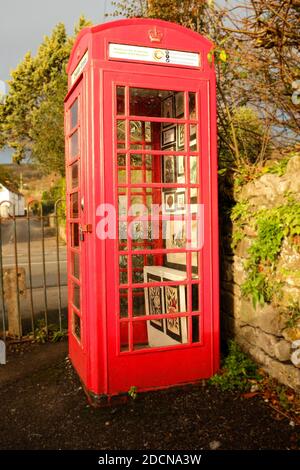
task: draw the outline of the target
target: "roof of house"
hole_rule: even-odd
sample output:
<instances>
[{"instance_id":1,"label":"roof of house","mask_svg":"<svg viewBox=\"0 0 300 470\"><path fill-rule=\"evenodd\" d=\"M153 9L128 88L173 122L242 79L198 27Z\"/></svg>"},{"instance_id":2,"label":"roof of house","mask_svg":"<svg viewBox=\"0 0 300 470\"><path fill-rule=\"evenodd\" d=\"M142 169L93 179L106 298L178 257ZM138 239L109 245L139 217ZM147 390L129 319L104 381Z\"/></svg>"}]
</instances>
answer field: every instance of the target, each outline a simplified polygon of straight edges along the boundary
<instances>
[{"instance_id":1,"label":"roof of house","mask_svg":"<svg viewBox=\"0 0 300 470\"><path fill-rule=\"evenodd\" d=\"M5 178L1 178L0 176L0 184L11 192L18 195L22 196L24 195L20 192L15 184L9 180Z\"/></svg>"}]
</instances>

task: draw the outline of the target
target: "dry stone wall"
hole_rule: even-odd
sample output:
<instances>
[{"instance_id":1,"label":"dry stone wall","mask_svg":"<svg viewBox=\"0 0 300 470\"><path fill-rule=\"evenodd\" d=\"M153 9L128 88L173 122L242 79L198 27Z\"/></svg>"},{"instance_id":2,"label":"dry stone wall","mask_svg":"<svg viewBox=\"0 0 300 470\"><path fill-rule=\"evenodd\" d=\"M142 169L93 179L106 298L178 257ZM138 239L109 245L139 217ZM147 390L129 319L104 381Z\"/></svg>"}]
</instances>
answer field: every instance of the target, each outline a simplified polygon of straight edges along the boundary
<instances>
[{"instance_id":1,"label":"dry stone wall","mask_svg":"<svg viewBox=\"0 0 300 470\"><path fill-rule=\"evenodd\" d=\"M285 204L289 197L300 203L300 155L296 155L289 160L286 171L283 176L267 173L243 187L238 195L238 201L247 201L249 218L244 213L243 230L243 235L232 249L232 234L236 229L235 224L222 227L221 282L221 318L222 330L226 337L234 336L243 349L267 370L270 375L277 379L282 383L300 391L300 360L298 366L296 358L300 356L297 352L300 346L296 346L300 336L300 317L297 311L291 311L291 306L299 305L300 299L300 244L296 237L293 245L288 238L283 238L280 252L276 259L276 268L275 279L279 286L271 301L262 305L258 304L254 307L251 296L242 295L242 287L248 276L246 265L249 258L249 249L255 240L257 233L251 214L261 209L269 210Z\"/></svg>"}]
</instances>

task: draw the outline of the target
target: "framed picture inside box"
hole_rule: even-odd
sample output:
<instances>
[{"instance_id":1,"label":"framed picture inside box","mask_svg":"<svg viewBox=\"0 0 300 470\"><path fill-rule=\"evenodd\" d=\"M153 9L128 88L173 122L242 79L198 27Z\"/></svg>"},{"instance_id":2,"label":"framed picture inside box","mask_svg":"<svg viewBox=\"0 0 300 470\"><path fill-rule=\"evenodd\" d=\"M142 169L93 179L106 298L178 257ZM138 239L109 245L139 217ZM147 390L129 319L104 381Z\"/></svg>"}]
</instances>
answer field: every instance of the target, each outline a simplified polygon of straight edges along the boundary
<instances>
[{"instance_id":1,"label":"framed picture inside box","mask_svg":"<svg viewBox=\"0 0 300 470\"><path fill-rule=\"evenodd\" d=\"M174 95L171 95L162 101L161 106L161 116L164 118L173 118L174 116ZM162 127L167 127L171 124L166 122L162 124Z\"/></svg>"},{"instance_id":2,"label":"framed picture inside box","mask_svg":"<svg viewBox=\"0 0 300 470\"><path fill-rule=\"evenodd\" d=\"M178 118L183 117L184 115L184 92L177 92L175 95L175 117Z\"/></svg>"},{"instance_id":3,"label":"framed picture inside box","mask_svg":"<svg viewBox=\"0 0 300 470\"><path fill-rule=\"evenodd\" d=\"M176 142L176 127L175 126L165 129L162 130L162 146L165 146L172 143Z\"/></svg>"},{"instance_id":4,"label":"framed picture inside box","mask_svg":"<svg viewBox=\"0 0 300 470\"><path fill-rule=\"evenodd\" d=\"M175 210L176 196L176 192L174 191L167 191L163 193L163 206L164 212L174 212Z\"/></svg>"},{"instance_id":5,"label":"framed picture inside box","mask_svg":"<svg viewBox=\"0 0 300 470\"><path fill-rule=\"evenodd\" d=\"M176 211L182 211L185 209L186 199L186 195L185 191L179 191L181 192L176 192Z\"/></svg>"},{"instance_id":6,"label":"framed picture inside box","mask_svg":"<svg viewBox=\"0 0 300 470\"><path fill-rule=\"evenodd\" d=\"M180 155L176 157L177 169L177 177L183 176L185 173L185 157L182 155Z\"/></svg>"},{"instance_id":7,"label":"framed picture inside box","mask_svg":"<svg viewBox=\"0 0 300 470\"><path fill-rule=\"evenodd\" d=\"M190 127L190 141L194 140L196 141L197 125L195 124L191 124ZM191 143L192 145L192 142Z\"/></svg>"},{"instance_id":8,"label":"framed picture inside box","mask_svg":"<svg viewBox=\"0 0 300 470\"><path fill-rule=\"evenodd\" d=\"M163 314L163 307L162 290L160 286L148 287L148 309L149 315L158 315ZM155 320L153 318L150 322L151 326L161 331L164 331L163 319L159 319ZM153 274L147 273L147 283L158 282L161 280L161 276L156 276Z\"/></svg>"},{"instance_id":9,"label":"framed picture inside box","mask_svg":"<svg viewBox=\"0 0 300 470\"><path fill-rule=\"evenodd\" d=\"M176 174L175 159L174 155L164 155L163 158L163 182L166 183L175 183L176 181ZM173 150L173 146L172 148L168 149L169 150Z\"/></svg>"},{"instance_id":10,"label":"framed picture inside box","mask_svg":"<svg viewBox=\"0 0 300 470\"><path fill-rule=\"evenodd\" d=\"M186 311L186 289L184 285L178 285L174 286L170 285L171 286L164 286L164 298L165 314L172 314L181 313ZM165 332L167 336L178 342L183 343L187 343L187 319L182 317L176 317L172 318L165 318ZM163 276L163 282L169 282L172 280L177 279L178 274L174 275L169 274Z\"/></svg>"},{"instance_id":11,"label":"framed picture inside box","mask_svg":"<svg viewBox=\"0 0 300 470\"><path fill-rule=\"evenodd\" d=\"M178 124L177 137L177 146L178 150L180 150L184 148L185 144L185 125L183 124Z\"/></svg>"}]
</instances>

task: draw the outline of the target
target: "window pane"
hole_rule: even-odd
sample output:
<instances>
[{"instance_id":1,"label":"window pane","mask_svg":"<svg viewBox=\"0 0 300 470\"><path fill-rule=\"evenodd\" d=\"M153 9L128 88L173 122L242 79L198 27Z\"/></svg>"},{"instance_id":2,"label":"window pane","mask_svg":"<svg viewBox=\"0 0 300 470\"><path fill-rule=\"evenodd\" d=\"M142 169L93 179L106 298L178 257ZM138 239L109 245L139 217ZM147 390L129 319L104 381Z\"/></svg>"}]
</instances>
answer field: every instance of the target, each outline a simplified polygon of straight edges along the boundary
<instances>
[{"instance_id":1,"label":"window pane","mask_svg":"<svg viewBox=\"0 0 300 470\"><path fill-rule=\"evenodd\" d=\"M133 323L133 336L134 340L133 345L133 350L145 349L157 347L172 346L188 343L188 319L185 317L174 317L176 318L160 319L154 319L147 321L138 321Z\"/></svg>"},{"instance_id":2,"label":"window pane","mask_svg":"<svg viewBox=\"0 0 300 470\"><path fill-rule=\"evenodd\" d=\"M70 155L72 159L78 155L78 131L76 130L72 135L70 138Z\"/></svg>"},{"instance_id":3,"label":"window pane","mask_svg":"<svg viewBox=\"0 0 300 470\"><path fill-rule=\"evenodd\" d=\"M70 113L71 123L70 121L71 129L73 129L76 125L77 127L78 121L78 99L76 99L70 109Z\"/></svg>"},{"instance_id":4,"label":"window pane","mask_svg":"<svg viewBox=\"0 0 300 470\"><path fill-rule=\"evenodd\" d=\"M78 177L78 162L75 162L71 167L71 187L74 188L78 187L79 182Z\"/></svg>"},{"instance_id":5,"label":"window pane","mask_svg":"<svg viewBox=\"0 0 300 470\"><path fill-rule=\"evenodd\" d=\"M145 116L171 118L180 118L184 116L184 93L180 92L165 90L160 90L137 88L130 88L129 97L130 95L130 114L137 116Z\"/></svg>"},{"instance_id":6,"label":"window pane","mask_svg":"<svg viewBox=\"0 0 300 470\"><path fill-rule=\"evenodd\" d=\"M125 289L120 289L119 298L120 317L121 318L128 317L128 291Z\"/></svg>"},{"instance_id":7,"label":"window pane","mask_svg":"<svg viewBox=\"0 0 300 470\"><path fill-rule=\"evenodd\" d=\"M117 86L117 114L120 115L124 115L125 113L125 87L123 86Z\"/></svg>"},{"instance_id":8,"label":"window pane","mask_svg":"<svg viewBox=\"0 0 300 470\"><path fill-rule=\"evenodd\" d=\"M81 341L81 322L80 317L75 313L77 312L73 312L73 332L75 336L76 336L79 341Z\"/></svg>"},{"instance_id":9,"label":"window pane","mask_svg":"<svg viewBox=\"0 0 300 470\"><path fill-rule=\"evenodd\" d=\"M71 218L77 218L79 215L79 211L78 196L78 192L74 192L76 193L72 193L70 197L70 214Z\"/></svg>"},{"instance_id":10,"label":"window pane","mask_svg":"<svg viewBox=\"0 0 300 470\"><path fill-rule=\"evenodd\" d=\"M190 92L189 95L189 118L192 119L196 119L196 94L192 92Z\"/></svg>"},{"instance_id":11,"label":"window pane","mask_svg":"<svg viewBox=\"0 0 300 470\"><path fill-rule=\"evenodd\" d=\"M196 152L198 149L197 132L197 125L195 124L191 124L190 127L190 150Z\"/></svg>"},{"instance_id":12,"label":"window pane","mask_svg":"<svg viewBox=\"0 0 300 470\"><path fill-rule=\"evenodd\" d=\"M121 255L119 258L119 262L120 284L127 284L128 282L128 278L127 269L128 265L127 260L127 256Z\"/></svg>"},{"instance_id":13,"label":"window pane","mask_svg":"<svg viewBox=\"0 0 300 470\"><path fill-rule=\"evenodd\" d=\"M133 315L134 316L140 316L145 315L145 306L144 289L133 289L132 295Z\"/></svg>"},{"instance_id":14,"label":"window pane","mask_svg":"<svg viewBox=\"0 0 300 470\"><path fill-rule=\"evenodd\" d=\"M71 246L74 247L78 247L79 245L79 224L77 223L72 223L70 224L71 232Z\"/></svg>"},{"instance_id":15,"label":"window pane","mask_svg":"<svg viewBox=\"0 0 300 470\"><path fill-rule=\"evenodd\" d=\"M74 283L73 284L73 295L72 302L75 307L79 310L80 310L80 286Z\"/></svg>"},{"instance_id":16,"label":"window pane","mask_svg":"<svg viewBox=\"0 0 300 470\"><path fill-rule=\"evenodd\" d=\"M72 251L71 256L72 274L75 278L80 279L80 268L79 259L80 261L79 254L74 252L73 252Z\"/></svg>"}]
</instances>

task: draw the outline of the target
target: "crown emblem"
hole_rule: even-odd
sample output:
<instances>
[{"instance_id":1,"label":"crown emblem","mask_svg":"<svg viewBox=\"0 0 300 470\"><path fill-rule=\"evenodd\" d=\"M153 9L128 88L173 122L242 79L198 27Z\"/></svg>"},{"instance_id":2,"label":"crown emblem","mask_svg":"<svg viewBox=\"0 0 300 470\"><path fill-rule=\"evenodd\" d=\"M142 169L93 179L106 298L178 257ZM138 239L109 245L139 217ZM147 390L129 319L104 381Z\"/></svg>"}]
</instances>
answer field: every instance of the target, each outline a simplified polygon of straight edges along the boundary
<instances>
[{"instance_id":1,"label":"crown emblem","mask_svg":"<svg viewBox=\"0 0 300 470\"><path fill-rule=\"evenodd\" d=\"M157 42L157 43L161 42L163 35L163 33L157 29L156 25L154 28L154 29L149 30L148 33L149 38L151 42Z\"/></svg>"}]
</instances>

